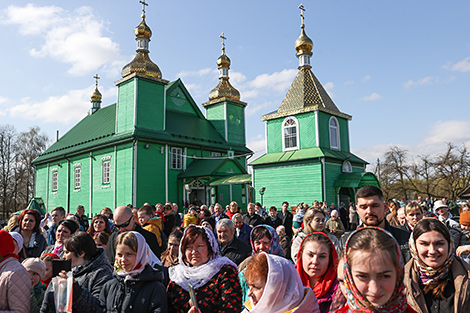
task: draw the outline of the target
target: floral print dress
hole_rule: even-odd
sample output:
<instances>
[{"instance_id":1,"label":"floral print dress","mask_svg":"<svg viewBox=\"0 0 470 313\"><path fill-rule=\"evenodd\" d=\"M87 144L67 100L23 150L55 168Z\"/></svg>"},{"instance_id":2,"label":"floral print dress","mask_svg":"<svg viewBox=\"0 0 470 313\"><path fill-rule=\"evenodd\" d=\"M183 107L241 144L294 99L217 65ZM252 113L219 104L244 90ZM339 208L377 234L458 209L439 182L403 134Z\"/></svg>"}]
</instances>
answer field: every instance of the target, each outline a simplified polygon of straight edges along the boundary
<instances>
[{"instance_id":1,"label":"floral print dress","mask_svg":"<svg viewBox=\"0 0 470 313\"><path fill-rule=\"evenodd\" d=\"M237 269L229 265L224 265L217 274L216 274L203 286L195 290L199 308L202 313L214 313L218 312L231 313L237 313L241 312L242 304L242 293L238 277L238 273ZM174 282L170 281L167 291L168 297L168 308L170 313L186 313L191 308L189 302L190 298L189 293Z\"/></svg>"}]
</instances>

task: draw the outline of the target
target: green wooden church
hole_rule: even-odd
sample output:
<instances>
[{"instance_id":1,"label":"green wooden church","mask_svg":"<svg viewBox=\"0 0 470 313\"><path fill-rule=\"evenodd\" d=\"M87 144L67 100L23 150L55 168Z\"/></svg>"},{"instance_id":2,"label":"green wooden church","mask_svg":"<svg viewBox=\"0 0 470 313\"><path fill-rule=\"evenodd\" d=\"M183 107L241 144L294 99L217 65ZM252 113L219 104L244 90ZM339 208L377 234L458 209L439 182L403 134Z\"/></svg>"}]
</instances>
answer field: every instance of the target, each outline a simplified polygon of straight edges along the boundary
<instances>
[{"instance_id":1,"label":"green wooden church","mask_svg":"<svg viewBox=\"0 0 470 313\"><path fill-rule=\"evenodd\" d=\"M203 104L206 111L205 117L180 79L170 82L163 78L159 67L149 59L149 44L152 33L145 21L145 3L143 3L142 21L135 29L137 48L135 58L121 70L122 78L115 83L118 89L117 102L101 108L101 96L97 85L91 97L92 105L89 114L53 144L32 163L36 167L35 196L42 198L48 210L61 205L72 213L78 205L84 205L88 215L95 215L103 208L129 204L140 206L147 202L153 204L170 201L179 204L196 202L208 203L237 201L244 208L249 200L251 177L246 170L246 157L253 153L245 144L245 108L247 103L240 101L240 94L229 82L230 59L225 53L224 41L221 55L217 60L219 72L219 84L209 93L209 101Z\"/></svg>"},{"instance_id":2,"label":"green wooden church","mask_svg":"<svg viewBox=\"0 0 470 313\"><path fill-rule=\"evenodd\" d=\"M301 35L295 42L296 55L299 59L299 70L285 97L277 110L260 117L265 122L266 138L266 153L249 164L253 167L253 185L255 190L260 191L255 197L267 207L278 206L284 201L288 201L293 205L303 202L311 203L315 200L346 204L353 200L356 190L365 185L374 185L380 187L378 180L374 174L365 172L367 162L350 152L348 124L352 117L340 111L311 70L310 59L312 55L313 42L306 34L304 25L303 6L301 6Z\"/></svg>"}]
</instances>

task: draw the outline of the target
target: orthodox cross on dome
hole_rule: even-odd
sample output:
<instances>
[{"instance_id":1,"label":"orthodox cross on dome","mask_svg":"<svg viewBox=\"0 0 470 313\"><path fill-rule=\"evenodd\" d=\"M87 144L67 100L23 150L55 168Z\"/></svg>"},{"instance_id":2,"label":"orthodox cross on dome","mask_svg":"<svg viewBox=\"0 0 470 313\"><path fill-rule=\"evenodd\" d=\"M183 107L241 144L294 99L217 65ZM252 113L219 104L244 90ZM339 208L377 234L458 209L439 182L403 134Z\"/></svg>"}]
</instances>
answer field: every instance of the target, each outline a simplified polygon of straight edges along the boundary
<instances>
[{"instance_id":1,"label":"orthodox cross on dome","mask_svg":"<svg viewBox=\"0 0 470 313\"><path fill-rule=\"evenodd\" d=\"M95 76L92 77L95 78L95 87L98 87L98 81L100 78L98 75L97 73Z\"/></svg>"},{"instance_id":2,"label":"orthodox cross on dome","mask_svg":"<svg viewBox=\"0 0 470 313\"><path fill-rule=\"evenodd\" d=\"M145 18L145 6L149 6L148 5L145 1L146 0L142 0L138 2L142 4L142 18Z\"/></svg>"},{"instance_id":3,"label":"orthodox cross on dome","mask_svg":"<svg viewBox=\"0 0 470 313\"><path fill-rule=\"evenodd\" d=\"M301 15L301 26L302 28L306 27L304 25L304 14L303 14L305 10L303 4L301 3L298 8L301 10L300 17Z\"/></svg>"},{"instance_id":4,"label":"orthodox cross on dome","mask_svg":"<svg viewBox=\"0 0 470 313\"><path fill-rule=\"evenodd\" d=\"M227 38L225 37L223 31L222 34L219 36L222 40L222 51L225 52L225 42L224 42Z\"/></svg>"}]
</instances>

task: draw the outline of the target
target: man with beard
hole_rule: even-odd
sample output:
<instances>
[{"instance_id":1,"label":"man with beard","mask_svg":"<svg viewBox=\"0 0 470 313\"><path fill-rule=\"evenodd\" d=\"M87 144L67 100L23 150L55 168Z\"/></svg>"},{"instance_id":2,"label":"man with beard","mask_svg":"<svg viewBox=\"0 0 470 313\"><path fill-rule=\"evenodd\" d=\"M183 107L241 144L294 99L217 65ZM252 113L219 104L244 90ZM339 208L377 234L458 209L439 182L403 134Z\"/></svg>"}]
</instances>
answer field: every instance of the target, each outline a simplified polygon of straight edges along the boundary
<instances>
[{"instance_id":1,"label":"man with beard","mask_svg":"<svg viewBox=\"0 0 470 313\"><path fill-rule=\"evenodd\" d=\"M408 241L410 234L408 231L395 227L391 226L386 219L385 215L388 210L388 203L384 201L382 190L374 186L364 186L357 191L356 196L356 202L357 204L356 208L362 224L358 227L367 226L376 226L384 229L391 233L394 238L396 239L399 244L405 263L411 258ZM346 241L349 236L349 233L345 233L340 240L341 250L343 250Z\"/></svg>"}]
</instances>

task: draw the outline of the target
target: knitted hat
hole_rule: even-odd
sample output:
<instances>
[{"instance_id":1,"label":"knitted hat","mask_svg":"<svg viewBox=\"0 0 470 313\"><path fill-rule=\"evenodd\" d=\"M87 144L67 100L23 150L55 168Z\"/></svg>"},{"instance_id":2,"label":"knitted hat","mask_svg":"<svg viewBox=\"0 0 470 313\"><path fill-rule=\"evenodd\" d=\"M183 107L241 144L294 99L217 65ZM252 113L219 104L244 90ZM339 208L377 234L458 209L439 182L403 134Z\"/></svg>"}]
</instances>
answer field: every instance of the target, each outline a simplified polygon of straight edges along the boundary
<instances>
[{"instance_id":1,"label":"knitted hat","mask_svg":"<svg viewBox=\"0 0 470 313\"><path fill-rule=\"evenodd\" d=\"M470 226L470 211L463 211L460 216L460 223L461 225Z\"/></svg>"},{"instance_id":2,"label":"knitted hat","mask_svg":"<svg viewBox=\"0 0 470 313\"><path fill-rule=\"evenodd\" d=\"M18 253L19 252L23 249L23 247L24 240L21 234L17 232L10 232L10 234L16 243L17 243L19 249Z\"/></svg>"},{"instance_id":3,"label":"knitted hat","mask_svg":"<svg viewBox=\"0 0 470 313\"><path fill-rule=\"evenodd\" d=\"M23 267L28 271L31 271L36 273L40 276L40 280L43 280L45 276L46 272L46 266L44 262L38 258L26 258L22 263Z\"/></svg>"},{"instance_id":4,"label":"knitted hat","mask_svg":"<svg viewBox=\"0 0 470 313\"><path fill-rule=\"evenodd\" d=\"M14 253L14 242L12 236L7 232L3 230L0 230L0 243L1 241L0 248L0 259L2 259L6 256Z\"/></svg>"}]
</instances>

